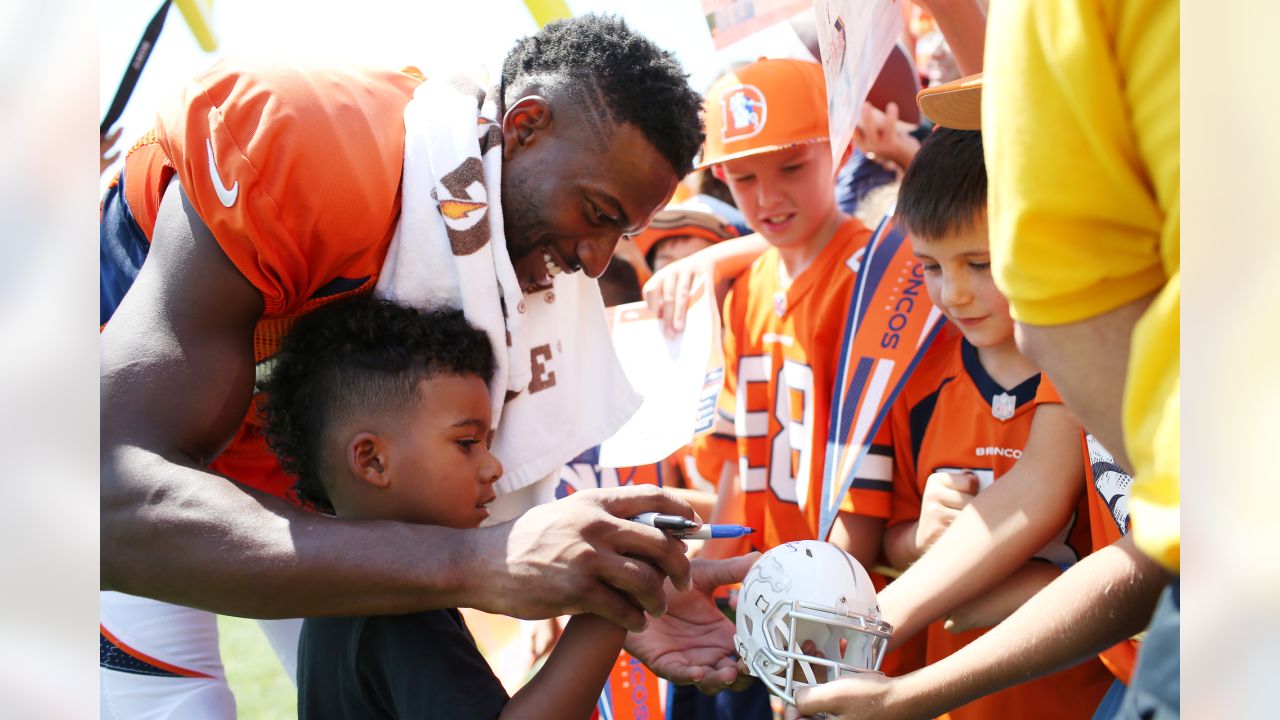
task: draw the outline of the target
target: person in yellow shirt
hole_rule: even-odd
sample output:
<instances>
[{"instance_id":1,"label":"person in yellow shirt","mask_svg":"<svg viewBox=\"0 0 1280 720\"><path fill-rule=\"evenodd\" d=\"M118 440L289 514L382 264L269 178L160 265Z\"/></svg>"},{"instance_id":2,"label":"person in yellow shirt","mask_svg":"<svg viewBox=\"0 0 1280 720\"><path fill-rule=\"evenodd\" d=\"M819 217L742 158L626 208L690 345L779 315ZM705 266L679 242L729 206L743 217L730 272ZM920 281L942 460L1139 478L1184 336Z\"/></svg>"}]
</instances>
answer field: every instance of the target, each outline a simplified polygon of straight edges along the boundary
<instances>
[{"instance_id":1,"label":"person in yellow shirt","mask_svg":"<svg viewBox=\"0 0 1280 720\"><path fill-rule=\"evenodd\" d=\"M1179 14L1177 5L1153 0L1097 0L1077 3L995 3L990 14L981 120L986 139L995 280L1009 299L1023 348L1055 382L1068 406L1135 477L1129 504L1135 545L1172 575L1147 635L1122 716L1176 715L1179 708L1180 547L1179 406L1180 221Z\"/></svg>"}]
</instances>

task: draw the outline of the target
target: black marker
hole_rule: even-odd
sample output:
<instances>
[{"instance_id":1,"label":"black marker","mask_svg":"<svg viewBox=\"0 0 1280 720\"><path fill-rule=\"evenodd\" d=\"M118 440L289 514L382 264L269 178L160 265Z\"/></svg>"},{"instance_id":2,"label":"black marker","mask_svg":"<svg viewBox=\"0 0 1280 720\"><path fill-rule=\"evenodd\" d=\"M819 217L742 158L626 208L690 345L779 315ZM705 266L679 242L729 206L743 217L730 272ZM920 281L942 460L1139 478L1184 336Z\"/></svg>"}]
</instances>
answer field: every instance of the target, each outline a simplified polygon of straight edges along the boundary
<instances>
[{"instance_id":1,"label":"black marker","mask_svg":"<svg viewBox=\"0 0 1280 720\"><path fill-rule=\"evenodd\" d=\"M694 522L681 516L647 512L630 518L632 520L662 530L673 537L685 539L737 538L756 532L753 528L734 524L705 524L700 527Z\"/></svg>"}]
</instances>

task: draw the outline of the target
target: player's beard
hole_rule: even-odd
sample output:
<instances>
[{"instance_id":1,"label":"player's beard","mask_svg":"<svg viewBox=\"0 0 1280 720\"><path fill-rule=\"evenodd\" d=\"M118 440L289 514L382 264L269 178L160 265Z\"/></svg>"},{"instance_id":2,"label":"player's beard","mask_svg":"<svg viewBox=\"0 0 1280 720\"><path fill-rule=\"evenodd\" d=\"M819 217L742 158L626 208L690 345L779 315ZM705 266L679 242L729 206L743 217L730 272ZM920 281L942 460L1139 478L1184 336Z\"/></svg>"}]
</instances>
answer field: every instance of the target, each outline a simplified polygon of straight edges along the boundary
<instances>
[{"instance_id":1,"label":"player's beard","mask_svg":"<svg viewBox=\"0 0 1280 720\"><path fill-rule=\"evenodd\" d=\"M530 180L514 170L510 172L504 173L502 179L502 187L504 231L508 252L513 264L518 263L536 249L545 234L539 230L543 220L538 216L535 186Z\"/></svg>"}]
</instances>

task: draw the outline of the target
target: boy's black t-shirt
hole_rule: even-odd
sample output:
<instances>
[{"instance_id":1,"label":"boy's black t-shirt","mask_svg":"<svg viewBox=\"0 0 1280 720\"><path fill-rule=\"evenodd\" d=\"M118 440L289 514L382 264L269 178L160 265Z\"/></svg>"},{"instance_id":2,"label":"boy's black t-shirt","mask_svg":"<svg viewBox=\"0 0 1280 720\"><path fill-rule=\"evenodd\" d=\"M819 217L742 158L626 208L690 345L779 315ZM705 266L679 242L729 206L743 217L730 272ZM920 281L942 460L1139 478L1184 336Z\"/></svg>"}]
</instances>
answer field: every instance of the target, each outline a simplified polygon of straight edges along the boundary
<instances>
[{"instance_id":1,"label":"boy's black t-shirt","mask_svg":"<svg viewBox=\"0 0 1280 720\"><path fill-rule=\"evenodd\" d=\"M298 669L299 717L305 720L346 720L354 718L495 718L510 698L481 654L457 609L388 616L371 616L305 619L300 637Z\"/></svg>"}]
</instances>

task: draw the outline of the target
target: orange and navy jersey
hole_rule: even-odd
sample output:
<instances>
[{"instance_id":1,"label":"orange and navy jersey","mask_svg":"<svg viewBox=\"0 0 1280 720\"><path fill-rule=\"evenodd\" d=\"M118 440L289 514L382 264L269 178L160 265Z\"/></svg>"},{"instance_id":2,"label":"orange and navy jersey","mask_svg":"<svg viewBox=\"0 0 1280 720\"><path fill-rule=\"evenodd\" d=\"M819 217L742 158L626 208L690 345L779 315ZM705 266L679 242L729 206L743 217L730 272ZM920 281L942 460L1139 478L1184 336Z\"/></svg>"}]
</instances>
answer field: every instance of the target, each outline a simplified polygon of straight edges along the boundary
<instances>
[{"instance_id":1,"label":"orange and navy jersey","mask_svg":"<svg viewBox=\"0 0 1280 720\"><path fill-rule=\"evenodd\" d=\"M1115 461L1113 456L1091 435L1082 432L1082 448L1086 469L1086 482L1085 493L1089 500L1088 505L1094 552L1117 541L1129 532L1130 526L1128 499L1133 480ZM1128 686L1134 668L1139 647L1137 642L1130 638L1100 653L1099 658L1116 677Z\"/></svg>"},{"instance_id":2,"label":"orange and navy jersey","mask_svg":"<svg viewBox=\"0 0 1280 720\"><path fill-rule=\"evenodd\" d=\"M941 471L973 472L984 487L1002 477L1023 454L1037 406L1062 402L1049 380L1037 374L1011 390L1001 387L983 368L976 349L958 334L933 345L903 389L876 441L892 447L894 496L890 526L919 519L924 487L930 474ZM989 695L942 716L955 719L1025 717L1090 718L1113 679L1109 671L1095 658L1070 669ZM1083 494L1071 522L1035 557L1066 567L1091 551L1087 501ZM985 629L951 634L940 621L931 624L926 633L926 660L930 664L950 655L984 634Z\"/></svg>"},{"instance_id":3,"label":"orange and navy jersey","mask_svg":"<svg viewBox=\"0 0 1280 720\"><path fill-rule=\"evenodd\" d=\"M725 380L717 411L734 424L747 524L760 532L751 536L753 546L764 551L788 541L817 538L829 412L845 320L857 279L856 268L872 232L858 221L846 220L807 270L785 289L779 285L780 258L776 249L767 249L737 281L726 299L724 310ZM887 477L856 479L840 510L877 517L888 517L892 489Z\"/></svg>"},{"instance_id":4,"label":"orange and navy jersey","mask_svg":"<svg viewBox=\"0 0 1280 720\"><path fill-rule=\"evenodd\" d=\"M596 446L583 452L562 467L554 493L555 499L562 499L570 495L583 490L620 487L632 485L649 485L666 486L671 484L670 468L661 462L639 466L614 468L601 466L599 462L600 448Z\"/></svg>"},{"instance_id":5,"label":"orange and navy jersey","mask_svg":"<svg viewBox=\"0 0 1280 720\"><path fill-rule=\"evenodd\" d=\"M122 172L104 197L101 213L101 323L105 324L131 284L147 254L163 194L172 180L179 181L187 198L231 262L263 295L264 313L254 332L255 361L261 363L273 355L293 319L323 304L351 294L371 291L385 258L400 210L399 189L404 148L403 111L423 78L415 71L398 72L360 69L303 69L285 64L255 65L223 60L189 82L178 99L158 113L157 126L128 153ZM212 468L243 483L282 496L293 482L280 469L262 439L254 407L231 444Z\"/></svg>"}]
</instances>

